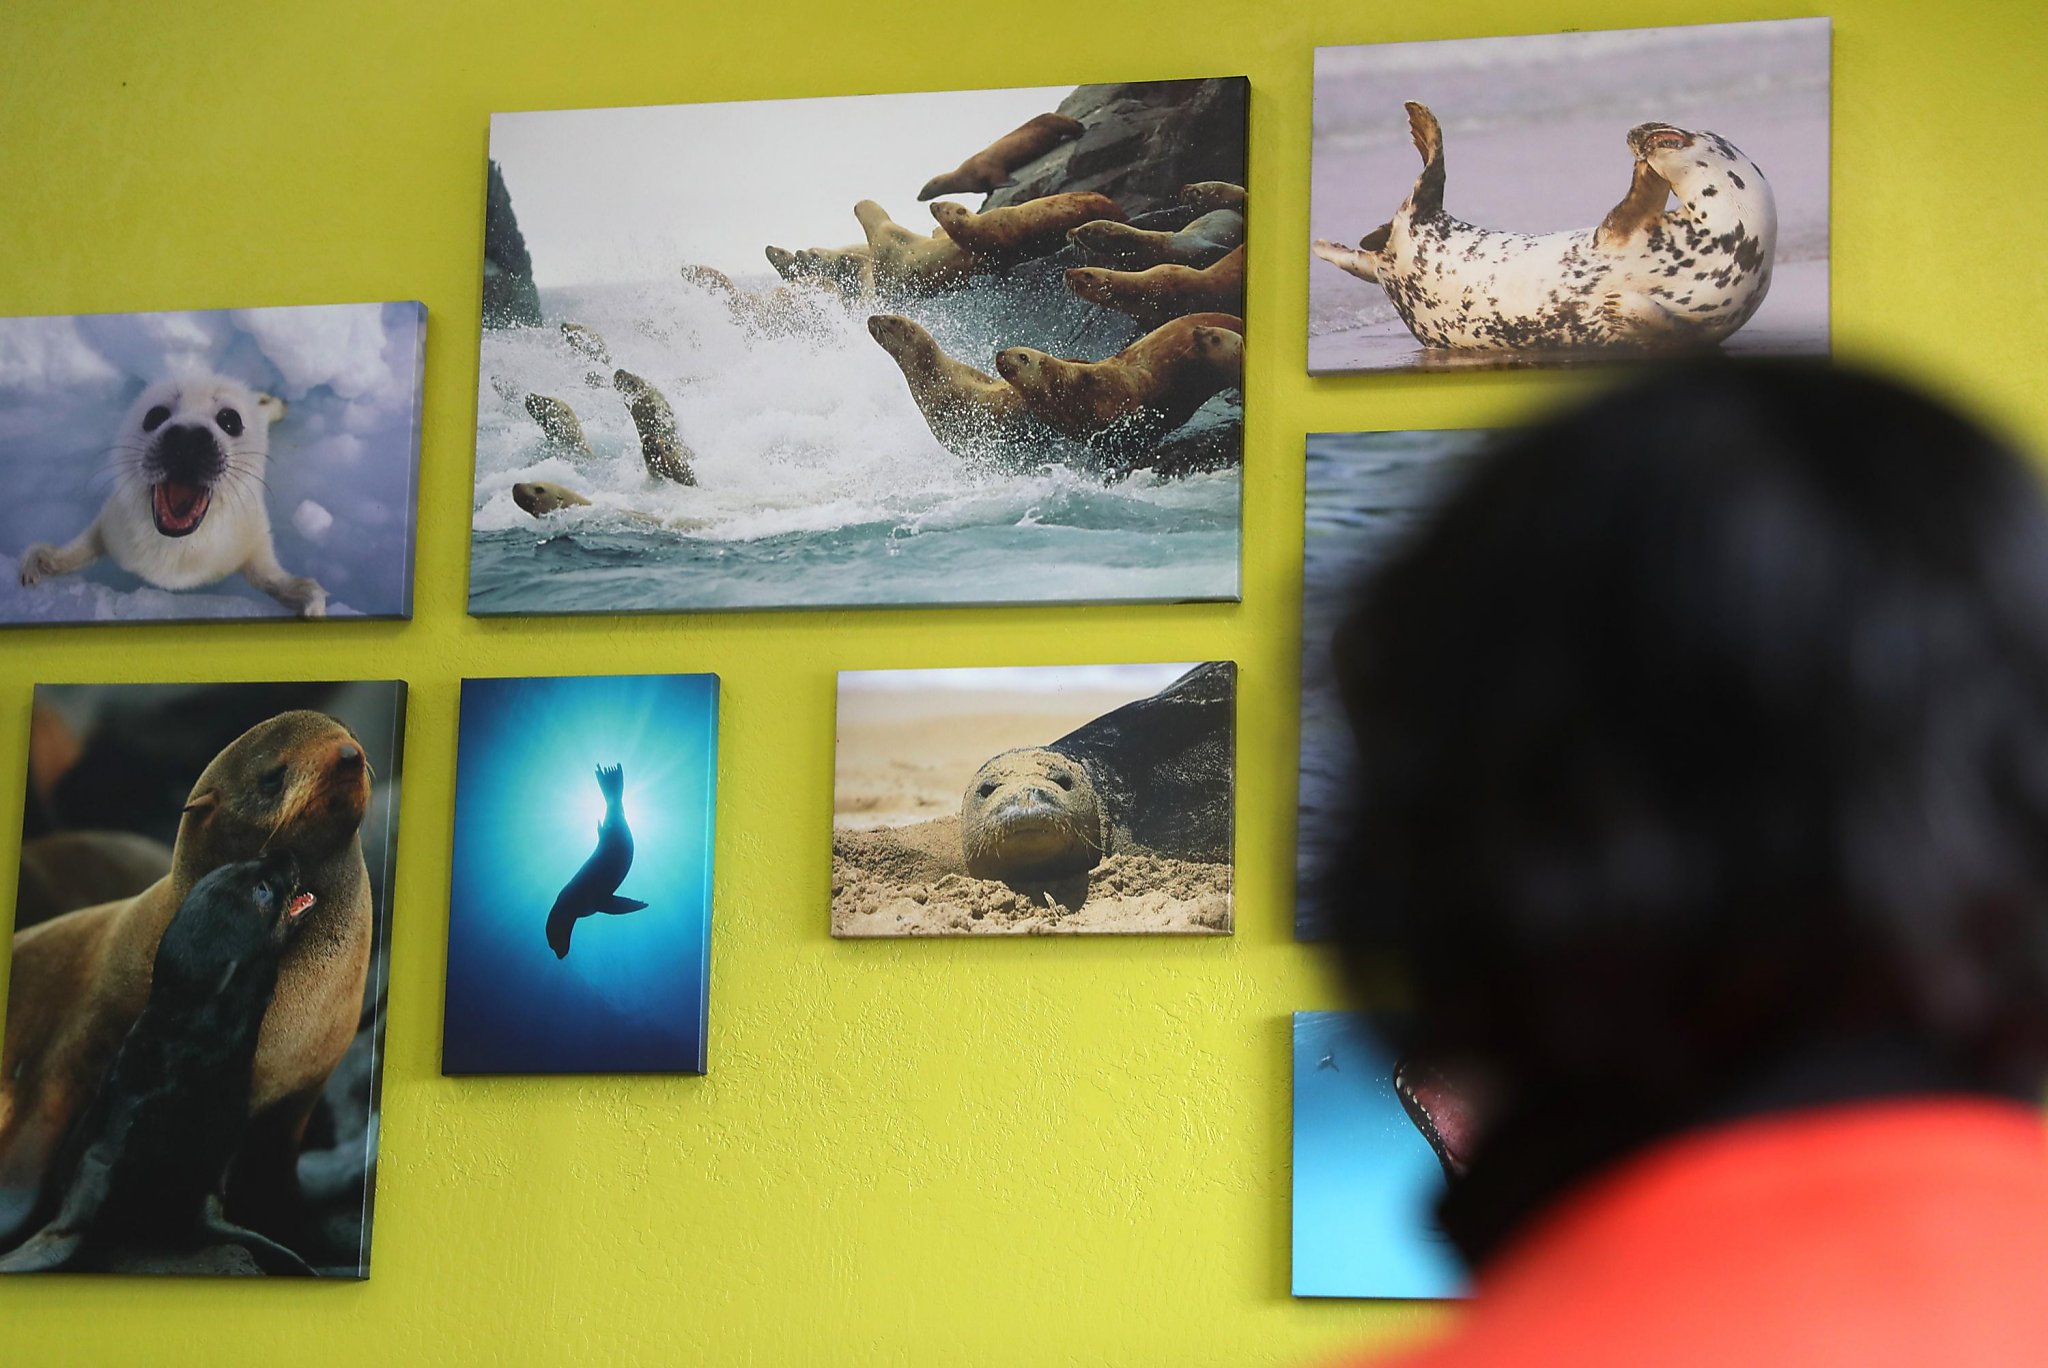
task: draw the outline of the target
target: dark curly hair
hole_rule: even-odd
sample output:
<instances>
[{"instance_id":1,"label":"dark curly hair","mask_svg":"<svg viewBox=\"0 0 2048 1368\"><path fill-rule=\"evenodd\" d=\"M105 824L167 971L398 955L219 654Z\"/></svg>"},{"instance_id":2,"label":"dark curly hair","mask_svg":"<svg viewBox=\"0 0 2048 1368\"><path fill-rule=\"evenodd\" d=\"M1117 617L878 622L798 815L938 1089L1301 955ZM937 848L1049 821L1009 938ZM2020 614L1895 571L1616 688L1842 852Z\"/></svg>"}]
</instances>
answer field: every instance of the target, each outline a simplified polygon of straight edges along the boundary
<instances>
[{"instance_id":1,"label":"dark curly hair","mask_svg":"<svg viewBox=\"0 0 2048 1368\"><path fill-rule=\"evenodd\" d=\"M1907 1040L1932 1088L2037 1094L2048 1069L2048 506L2014 451L1951 408L1893 381L1825 364L1713 360L1660 368L1501 441L1367 584L1333 644L1344 699L1360 743L1355 834L1331 898L1350 965L1366 983L1397 967L1413 1003L1398 1046L1473 1067L1514 1116L1605 1128L1609 1151L1707 1115L1783 1058L1819 1041L1872 1038ZM1579 1169L1602 1158L1593 1146L1554 1167Z\"/></svg>"}]
</instances>

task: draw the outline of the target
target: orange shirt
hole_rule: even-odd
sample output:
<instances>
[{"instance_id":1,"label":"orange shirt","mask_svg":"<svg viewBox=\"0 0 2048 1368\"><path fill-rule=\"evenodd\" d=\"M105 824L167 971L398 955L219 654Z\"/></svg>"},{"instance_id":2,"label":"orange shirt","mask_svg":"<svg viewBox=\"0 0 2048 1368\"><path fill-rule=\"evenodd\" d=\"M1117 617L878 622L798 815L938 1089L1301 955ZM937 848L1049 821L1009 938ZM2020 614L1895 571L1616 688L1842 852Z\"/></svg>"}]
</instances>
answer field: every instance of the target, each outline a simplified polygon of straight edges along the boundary
<instances>
[{"instance_id":1,"label":"orange shirt","mask_svg":"<svg viewBox=\"0 0 2048 1368\"><path fill-rule=\"evenodd\" d=\"M1409 1355L1371 1361L1375 1368L1623 1368L1749 1368L1753 1365L1974 1368L1978 1365L2048 1365L2048 1131L2036 1111L1988 1100L1922 1098L1826 1107L1741 1122L1655 1146L1589 1183L1515 1237L1479 1278L1470 1310L1448 1337Z\"/></svg>"}]
</instances>

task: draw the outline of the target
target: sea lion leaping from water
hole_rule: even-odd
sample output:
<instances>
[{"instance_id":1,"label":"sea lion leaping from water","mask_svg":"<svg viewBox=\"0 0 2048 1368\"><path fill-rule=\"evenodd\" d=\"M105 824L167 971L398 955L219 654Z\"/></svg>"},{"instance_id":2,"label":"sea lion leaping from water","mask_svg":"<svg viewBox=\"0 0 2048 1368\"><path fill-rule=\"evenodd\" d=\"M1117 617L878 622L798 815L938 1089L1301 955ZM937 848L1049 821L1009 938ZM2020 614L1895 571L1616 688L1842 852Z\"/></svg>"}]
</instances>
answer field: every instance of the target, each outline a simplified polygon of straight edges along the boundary
<instances>
[{"instance_id":1,"label":"sea lion leaping from water","mask_svg":"<svg viewBox=\"0 0 2048 1368\"><path fill-rule=\"evenodd\" d=\"M1113 199L1093 192L1071 192L1047 196L1008 207L977 213L954 201L936 201L930 206L933 217L951 239L970 251L983 264L1008 264L1058 251L1070 229L1096 221L1122 222L1126 216Z\"/></svg>"},{"instance_id":2,"label":"sea lion leaping from water","mask_svg":"<svg viewBox=\"0 0 2048 1368\"><path fill-rule=\"evenodd\" d=\"M985 193L1012 183L1012 172L1069 140L1080 138L1086 129L1078 120L1055 113L1044 113L1009 132L953 169L929 180L917 195L920 203L951 193Z\"/></svg>"},{"instance_id":3,"label":"sea lion leaping from water","mask_svg":"<svg viewBox=\"0 0 2048 1368\"><path fill-rule=\"evenodd\" d=\"M580 421L568 404L550 396L533 393L525 396L523 407L541 428L548 446L572 458L589 459L591 455Z\"/></svg>"},{"instance_id":4,"label":"sea lion leaping from water","mask_svg":"<svg viewBox=\"0 0 2048 1368\"><path fill-rule=\"evenodd\" d=\"M1442 130L1429 108L1412 101L1405 106L1423 170L1394 217L1351 248L1318 239L1314 255L1382 288L1409 330L1427 347L1464 350L1623 348L1657 349L1718 344L1747 322L1762 302L1770 284L1777 220L1769 183L1751 160L1720 135L1649 122L1631 129L1626 140L1636 159L1629 192L1595 228L1535 235L1480 228L1450 216L1444 209L1445 160ZM1680 204L1665 210L1673 193Z\"/></svg>"},{"instance_id":5,"label":"sea lion leaping from water","mask_svg":"<svg viewBox=\"0 0 2048 1368\"><path fill-rule=\"evenodd\" d=\"M697 484L690 462L693 455L679 437L673 411L664 396L644 379L620 368L613 375L614 387L626 401L640 438L643 460L651 477L689 486Z\"/></svg>"},{"instance_id":6,"label":"sea lion leaping from water","mask_svg":"<svg viewBox=\"0 0 2048 1368\"><path fill-rule=\"evenodd\" d=\"M647 903L615 893L631 868L635 845L623 809L623 766L596 767L596 780L606 803L605 814L599 825L597 846L589 858L558 894L547 917L546 939L559 960L569 953L574 922L595 913L621 915L646 908Z\"/></svg>"},{"instance_id":7,"label":"sea lion leaping from water","mask_svg":"<svg viewBox=\"0 0 2048 1368\"><path fill-rule=\"evenodd\" d=\"M933 236L922 236L894 222L878 202L863 199L853 210L867 237L872 256L875 283L879 288L918 294L937 293L964 284L977 267L975 256L945 233L942 225Z\"/></svg>"}]
</instances>

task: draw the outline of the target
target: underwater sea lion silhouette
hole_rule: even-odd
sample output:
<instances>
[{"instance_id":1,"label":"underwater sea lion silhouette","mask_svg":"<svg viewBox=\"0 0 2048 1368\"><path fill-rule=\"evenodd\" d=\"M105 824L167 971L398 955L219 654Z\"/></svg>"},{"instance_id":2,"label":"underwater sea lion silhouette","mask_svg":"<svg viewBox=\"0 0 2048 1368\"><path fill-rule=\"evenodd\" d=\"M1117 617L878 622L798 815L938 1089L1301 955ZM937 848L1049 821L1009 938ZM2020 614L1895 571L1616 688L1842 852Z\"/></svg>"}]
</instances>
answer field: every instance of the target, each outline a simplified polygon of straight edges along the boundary
<instances>
[{"instance_id":1,"label":"underwater sea lion silhouette","mask_svg":"<svg viewBox=\"0 0 2048 1368\"><path fill-rule=\"evenodd\" d=\"M560 960L569 954L573 926L578 919L595 913L624 914L646 908L646 902L618 895L615 891L631 868L634 852L633 839L623 811L623 766L596 767L595 776L607 808L599 826L597 848L556 897L545 926L548 943Z\"/></svg>"}]
</instances>

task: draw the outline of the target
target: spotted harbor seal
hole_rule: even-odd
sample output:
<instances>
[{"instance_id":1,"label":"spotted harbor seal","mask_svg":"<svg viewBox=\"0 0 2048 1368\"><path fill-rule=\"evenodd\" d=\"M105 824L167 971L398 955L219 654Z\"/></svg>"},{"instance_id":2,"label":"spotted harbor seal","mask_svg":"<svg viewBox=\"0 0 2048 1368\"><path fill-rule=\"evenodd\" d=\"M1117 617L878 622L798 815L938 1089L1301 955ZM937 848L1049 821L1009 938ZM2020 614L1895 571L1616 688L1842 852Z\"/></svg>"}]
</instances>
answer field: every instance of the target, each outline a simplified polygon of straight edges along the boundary
<instances>
[{"instance_id":1,"label":"spotted harbor seal","mask_svg":"<svg viewBox=\"0 0 2048 1368\"><path fill-rule=\"evenodd\" d=\"M930 237L922 236L894 222L879 203L866 199L855 206L854 213L866 233L872 256L875 283L881 288L915 294L937 293L964 284L977 267L973 254L946 234L942 226Z\"/></svg>"},{"instance_id":2,"label":"spotted harbor seal","mask_svg":"<svg viewBox=\"0 0 2048 1368\"><path fill-rule=\"evenodd\" d=\"M1020 394L1032 413L1062 433L1084 439L1114 433L1120 440L1143 444L1173 430L1241 373L1241 317L1208 312L1176 319L1153 330L1111 358L1098 362L1066 360L1026 346L1006 349L996 356L997 371ZM1207 335L1220 331L1240 337L1233 368L1230 345Z\"/></svg>"},{"instance_id":3,"label":"spotted harbor seal","mask_svg":"<svg viewBox=\"0 0 2048 1368\"><path fill-rule=\"evenodd\" d=\"M278 986L281 957L318 897L299 888L297 862L285 851L254 861L227 864L201 877L181 902L154 951L144 1007L121 1041L105 1074L51 1163L39 1207L48 1224L0 1262L0 1271L241 1271L309 1275L313 1272L299 1256L261 1235L228 1222L222 1210L227 1174L246 1127L260 1029Z\"/></svg>"},{"instance_id":4,"label":"spotted harbor seal","mask_svg":"<svg viewBox=\"0 0 2048 1368\"><path fill-rule=\"evenodd\" d=\"M579 418L565 401L536 393L525 396L524 408L542 430L548 446L572 458L589 459L591 454Z\"/></svg>"},{"instance_id":5,"label":"spotted harbor seal","mask_svg":"<svg viewBox=\"0 0 2048 1368\"><path fill-rule=\"evenodd\" d=\"M594 330L582 324L571 321L560 323L560 333L571 349L602 365L611 365L610 353L603 337Z\"/></svg>"},{"instance_id":6,"label":"spotted harbor seal","mask_svg":"<svg viewBox=\"0 0 2048 1368\"><path fill-rule=\"evenodd\" d=\"M966 460L987 459L992 442L1022 434L1030 421L1030 410L1011 384L947 356L923 326L901 315L876 315L867 320L870 333L901 369L911 394L935 438L951 453Z\"/></svg>"},{"instance_id":7,"label":"spotted harbor seal","mask_svg":"<svg viewBox=\"0 0 2048 1368\"><path fill-rule=\"evenodd\" d=\"M631 868L634 855L634 841L623 810L623 766L596 767L595 778L606 805L593 852L555 898L546 921L546 939L559 960L568 957L575 921L594 914L622 915L646 908L647 902L618 895L616 890Z\"/></svg>"},{"instance_id":8,"label":"spotted harbor seal","mask_svg":"<svg viewBox=\"0 0 2048 1368\"><path fill-rule=\"evenodd\" d=\"M1200 269L1214 264L1245 241L1245 219L1237 210L1217 209L1199 217L1176 232L1148 230L1109 220L1084 223L1070 230L1067 236L1092 264L1123 270L1143 270L1160 264L1175 264Z\"/></svg>"},{"instance_id":9,"label":"spotted harbor seal","mask_svg":"<svg viewBox=\"0 0 2048 1368\"><path fill-rule=\"evenodd\" d=\"M947 193L985 193L1013 183L1011 173L1067 141L1081 137L1086 130L1078 120L1055 113L1039 114L970 157L953 170L931 178L919 192L918 199L925 202Z\"/></svg>"},{"instance_id":10,"label":"spotted harbor seal","mask_svg":"<svg viewBox=\"0 0 2048 1368\"><path fill-rule=\"evenodd\" d=\"M182 811L170 873L133 897L70 912L15 934L4 1038L0 1038L0 1197L38 1187L57 1142L90 1099L114 1054L148 1000L158 943L187 895L214 868L284 851L296 858L302 887L318 899L282 956L275 999L263 1018L248 1103L252 1126L236 1169L242 1187L274 1199L287 1199L303 1129L322 1087L357 1032L373 935L371 891L358 831L370 798L372 776L361 746L344 725L320 713L292 710L260 722L225 747L201 772Z\"/></svg>"},{"instance_id":11,"label":"spotted harbor seal","mask_svg":"<svg viewBox=\"0 0 2048 1368\"><path fill-rule=\"evenodd\" d=\"M613 375L613 386L626 401L640 438L643 459L650 477L689 486L697 484L691 465L692 454L679 437L673 411L661 392L639 376L619 368Z\"/></svg>"},{"instance_id":12,"label":"spotted harbor seal","mask_svg":"<svg viewBox=\"0 0 2048 1368\"><path fill-rule=\"evenodd\" d=\"M512 496L516 505L533 517L540 518L567 507L591 505L591 500L570 487L550 482L534 481L515 483L512 488Z\"/></svg>"},{"instance_id":13,"label":"spotted harbor seal","mask_svg":"<svg viewBox=\"0 0 2048 1368\"><path fill-rule=\"evenodd\" d=\"M1410 331L1427 347L1459 350L1662 348L1718 344L1752 318L1769 287L1776 235L1776 209L1769 183L1751 160L1720 135L1649 122L1631 129L1626 140L1636 159L1629 192L1594 229L1533 235L1475 227L1444 212L1445 160L1441 128L1429 108L1412 101L1405 106L1423 170L1394 218L1351 248L1317 239L1312 251L1356 277L1379 284Z\"/></svg>"},{"instance_id":14,"label":"spotted harbor seal","mask_svg":"<svg viewBox=\"0 0 2048 1368\"><path fill-rule=\"evenodd\" d=\"M1120 223L1127 217L1111 197L1091 192L1072 192L1046 196L1016 205L977 213L954 201L937 201L931 204L932 215L948 236L986 264L1006 264L1048 254L1059 249L1069 231L1081 225L1101 221Z\"/></svg>"},{"instance_id":15,"label":"spotted harbor seal","mask_svg":"<svg viewBox=\"0 0 2048 1368\"><path fill-rule=\"evenodd\" d=\"M1006 751L983 763L966 789L961 807L961 841L968 871L976 877L1030 885L1087 873L1106 855L1139 852L1183 860L1222 863L1231 860L1235 665L1224 660L1200 664L1156 694L1113 710L1043 747Z\"/></svg>"},{"instance_id":16,"label":"spotted harbor seal","mask_svg":"<svg viewBox=\"0 0 2048 1368\"><path fill-rule=\"evenodd\" d=\"M1156 327L1173 318L1203 312L1241 313L1244 304L1245 248L1240 244L1209 266L1199 269L1168 263L1137 271L1123 271L1094 267L1069 268L1065 281L1074 294L1129 316L1146 327Z\"/></svg>"},{"instance_id":17,"label":"spotted harbor seal","mask_svg":"<svg viewBox=\"0 0 2048 1368\"><path fill-rule=\"evenodd\" d=\"M145 389L130 408L114 437L113 488L92 523L62 547L33 543L20 554L19 579L24 587L81 570L103 556L157 589L182 590L212 585L236 573L300 617L323 617L326 612L326 591L314 578L290 575L278 561L265 499L269 427L285 415L284 402L223 376L207 374L159 382Z\"/></svg>"}]
</instances>

